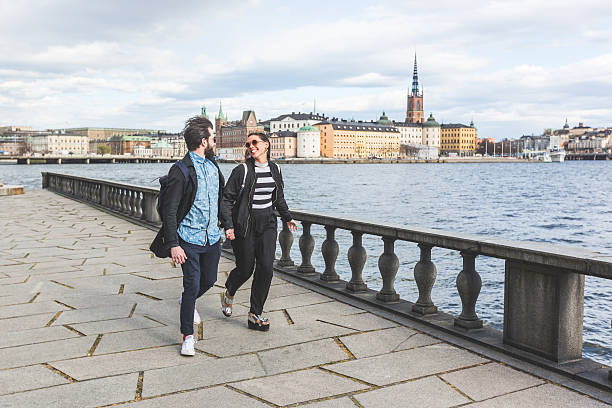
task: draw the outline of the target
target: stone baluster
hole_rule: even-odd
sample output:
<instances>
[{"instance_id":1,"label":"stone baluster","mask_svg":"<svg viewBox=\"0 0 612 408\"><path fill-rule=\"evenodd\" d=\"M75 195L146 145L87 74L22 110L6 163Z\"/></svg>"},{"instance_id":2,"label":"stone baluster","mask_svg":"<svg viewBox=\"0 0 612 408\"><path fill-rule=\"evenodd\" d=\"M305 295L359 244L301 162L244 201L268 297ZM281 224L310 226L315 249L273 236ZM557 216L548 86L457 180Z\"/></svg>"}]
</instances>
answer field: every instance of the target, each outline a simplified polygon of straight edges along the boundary
<instances>
[{"instance_id":1,"label":"stone baluster","mask_svg":"<svg viewBox=\"0 0 612 408\"><path fill-rule=\"evenodd\" d=\"M157 194L152 192L143 193L143 201L144 215L144 219L149 222L158 223L161 221L157 212Z\"/></svg>"},{"instance_id":2,"label":"stone baluster","mask_svg":"<svg viewBox=\"0 0 612 408\"><path fill-rule=\"evenodd\" d=\"M431 254L432 246L425 244L419 244L420 252L420 261L415 265L414 272L415 280L419 291L419 295L418 299L412 308L413 312L423 315L428 314L432 314L437 312L437 308L433 303L431 297L431 292L435 282L437 274L437 270L431 259Z\"/></svg>"},{"instance_id":3,"label":"stone baluster","mask_svg":"<svg viewBox=\"0 0 612 408\"><path fill-rule=\"evenodd\" d=\"M129 215L133 217L134 216L136 215L135 201L136 191L132 190L128 190L128 211Z\"/></svg>"},{"instance_id":4,"label":"stone baluster","mask_svg":"<svg viewBox=\"0 0 612 408\"><path fill-rule=\"evenodd\" d=\"M378 264L379 269L383 282L383 288L377 293L376 298L384 302L391 302L399 300L399 294L397 294L394 288L394 280L399 267L399 260L394 251L394 246L395 238L383 237L384 247L384 253L379 257Z\"/></svg>"},{"instance_id":5,"label":"stone baluster","mask_svg":"<svg viewBox=\"0 0 612 408\"><path fill-rule=\"evenodd\" d=\"M294 240L293 234L287 225L287 223L282 221L282 229L279 235L279 242L281 249L281 257L279 261L278 260L278 265L284 267L290 266L294 266L294 263L291 257L290 251Z\"/></svg>"},{"instance_id":6,"label":"stone baluster","mask_svg":"<svg viewBox=\"0 0 612 408\"><path fill-rule=\"evenodd\" d=\"M299 246L302 260L301 265L298 266L297 271L303 274L311 274L315 273L315 269L311 263L311 257L314 249L315 241L311 234L310 229L312 224L308 222L302 222L303 232L299 240Z\"/></svg>"},{"instance_id":7,"label":"stone baluster","mask_svg":"<svg viewBox=\"0 0 612 408\"><path fill-rule=\"evenodd\" d=\"M325 270L319 279L330 282L333 281L338 281L339 277L335 270L335 265L339 251L339 247L337 242L335 239L335 233L336 227L332 226L325 226L326 232L326 238L322 245L321 249L325 264Z\"/></svg>"},{"instance_id":8,"label":"stone baluster","mask_svg":"<svg viewBox=\"0 0 612 408\"><path fill-rule=\"evenodd\" d=\"M361 232L351 231L353 238L353 244L349 249L347 255L352 274L351 280L346 285L346 289L352 292L363 292L367 290L367 287L362 278L362 273L367 257L366 249L362 245L362 238L363 234Z\"/></svg>"},{"instance_id":9,"label":"stone baluster","mask_svg":"<svg viewBox=\"0 0 612 408\"><path fill-rule=\"evenodd\" d=\"M473 329L482 328L483 324L476 314L475 307L482 285L481 276L475 271L475 259L478 255L470 252L462 251L461 255L463 258L463 270L457 275L456 284L462 303L462 311L459 317L454 320L454 325L466 329Z\"/></svg>"},{"instance_id":10,"label":"stone baluster","mask_svg":"<svg viewBox=\"0 0 612 408\"><path fill-rule=\"evenodd\" d=\"M99 195L99 199L98 203L104 207L108 207L109 205L109 199L108 197L109 193L109 189L108 185L104 184L100 185Z\"/></svg>"}]
</instances>

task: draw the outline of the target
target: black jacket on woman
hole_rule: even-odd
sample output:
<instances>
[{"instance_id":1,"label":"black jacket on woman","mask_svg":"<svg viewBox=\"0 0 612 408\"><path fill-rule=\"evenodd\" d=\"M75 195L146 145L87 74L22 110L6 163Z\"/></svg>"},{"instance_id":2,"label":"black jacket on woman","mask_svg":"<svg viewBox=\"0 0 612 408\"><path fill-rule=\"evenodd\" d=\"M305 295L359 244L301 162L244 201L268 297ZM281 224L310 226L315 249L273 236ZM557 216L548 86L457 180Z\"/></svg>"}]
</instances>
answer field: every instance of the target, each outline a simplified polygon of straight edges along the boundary
<instances>
[{"instance_id":1,"label":"black jacket on woman","mask_svg":"<svg viewBox=\"0 0 612 408\"><path fill-rule=\"evenodd\" d=\"M246 164L248 169L246 179L244 177L244 166L241 164L234 168L228 180L224 190L221 209L225 229L234 229L235 236L240 237L245 237L248 229L256 180L255 166L253 158L248 158ZM275 183L275 188L272 199L272 207L277 210L283 222L289 222L292 218L285 200L283 191L284 185L280 168L274 163L269 161L270 172ZM244 189L241 188L244 179Z\"/></svg>"},{"instance_id":2,"label":"black jacket on woman","mask_svg":"<svg viewBox=\"0 0 612 408\"><path fill-rule=\"evenodd\" d=\"M149 248L155 255L161 258L170 257L170 248L179 246L177 230L179 225L189 212L195 200L198 185L196 171L193 163L188 152L181 161L187 167L189 176L186 185L184 175L178 167L173 165L170 169L168 175L168 188L165 194L161 211L164 216L162 223L162 227ZM220 226L224 226L221 210L221 204L223 195L224 183L224 178L213 156L207 154L207 157L217 168L219 179L218 213Z\"/></svg>"}]
</instances>

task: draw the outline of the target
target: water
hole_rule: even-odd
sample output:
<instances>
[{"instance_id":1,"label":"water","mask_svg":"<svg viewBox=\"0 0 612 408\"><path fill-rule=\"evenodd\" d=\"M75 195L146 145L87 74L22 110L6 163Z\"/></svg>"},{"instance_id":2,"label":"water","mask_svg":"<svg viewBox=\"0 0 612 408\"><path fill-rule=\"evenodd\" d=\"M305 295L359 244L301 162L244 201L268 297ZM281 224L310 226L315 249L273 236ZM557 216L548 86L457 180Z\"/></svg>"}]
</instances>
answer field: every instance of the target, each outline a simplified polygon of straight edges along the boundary
<instances>
[{"instance_id":1,"label":"water","mask_svg":"<svg viewBox=\"0 0 612 408\"><path fill-rule=\"evenodd\" d=\"M612 255L612 162L599 161L587 162L556 163L394 164L352 165L282 165L286 188L286 197L290 208L335 214L408 226L418 226L506 239L543 242L582 247ZM0 179L6 184L23 184L28 189L38 189L41 185L40 171L59 172L87 177L110 179L121 182L157 187L155 178L166 173L170 164L20 165L0 165ZM612 366L612 282L599 278L585 277L584 355ZM478 315L489 325L502 329L504 266L502 260L480 256L476 261L476 269L481 275L483 284L477 305ZM459 252L434 247L431 258L439 271L431 297L440 310L460 314L461 304L455 285L455 279L462 266ZM419 257L418 249L414 243L396 241L396 252L401 262L396 281L396 289L404 299L415 301L418 293L413 277L413 269ZM383 285L376 264L383 247L379 237L364 236L364 245L369 253L363 278L371 289L378 289ZM343 279L350 280L350 270L345 254L353 242L349 231L336 231L340 249L336 270ZM312 227L318 249L325 238L325 230L319 226ZM321 272L325 267L320 251L316 250L313 256L313 265ZM222 171L228 177L234 165L221 164ZM294 260L301 259L295 243L292 254Z\"/></svg>"}]
</instances>

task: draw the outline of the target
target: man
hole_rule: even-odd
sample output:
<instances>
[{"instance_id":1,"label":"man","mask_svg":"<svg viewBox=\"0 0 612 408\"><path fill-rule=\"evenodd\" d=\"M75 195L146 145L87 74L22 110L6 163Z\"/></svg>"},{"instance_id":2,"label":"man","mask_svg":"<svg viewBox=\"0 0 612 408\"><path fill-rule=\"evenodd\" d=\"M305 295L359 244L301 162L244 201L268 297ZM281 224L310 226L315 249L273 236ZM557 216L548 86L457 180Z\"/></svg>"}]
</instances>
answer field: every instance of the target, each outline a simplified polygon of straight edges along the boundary
<instances>
[{"instance_id":1,"label":"man","mask_svg":"<svg viewBox=\"0 0 612 408\"><path fill-rule=\"evenodd\" d=\"M189 151L181 161L182 165L177 164L172 166L168 174L167 187L160 209L163 225L152 244L150 249L157 255L163 257L171 257L174 262L181 265L183 273L183 292L180 301L180 329L183 336L181 355L191 356L195 354L195 342L193 324L198 324L202 321L195 307L196 300L212 287L217 278L218 263L220 258L220 206L224 184L224 179L214 158L215 139L212 135L212 124L208 119L197 116L187 120L183 133L187 147Z\"/></svg>"}]
</instances>

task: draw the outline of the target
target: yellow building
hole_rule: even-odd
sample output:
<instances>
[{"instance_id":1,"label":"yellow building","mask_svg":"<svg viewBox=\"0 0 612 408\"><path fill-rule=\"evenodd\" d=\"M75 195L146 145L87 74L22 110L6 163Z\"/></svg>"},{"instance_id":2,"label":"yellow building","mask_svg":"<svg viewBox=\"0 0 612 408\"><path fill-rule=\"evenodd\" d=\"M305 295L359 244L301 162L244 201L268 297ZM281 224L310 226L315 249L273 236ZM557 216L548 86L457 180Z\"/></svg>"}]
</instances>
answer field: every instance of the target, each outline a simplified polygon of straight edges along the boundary
<instances>
[{"instance_id":1,"label":"yellow building","mask_svg":"<svg viewBox=\"0 0 612 408\"><path fill-rule=\"evenodd\" d=\"M329 158L338 158L342 159L351 158L368 158L372 157L389 158L395 158L399 156L400 144L400 132L394 127L373 122L358 122L332 119L331 121L324 121L314 125L320 130L321 136L321 156Z\"/></svg>"},{"instance_id":2,"label":"yellow building","mask_svg":"<svg viewBox=\"0 0 612 408\"><path fill-rule=\"evenodd\" d=\"M476 152L478 136L477 130L471 121L470 126L459 124L441 124L441 144L440 151L441 155L447 155L450 153L454 153L460 156L472 156Z\"/></svg>"}]
</instances>

